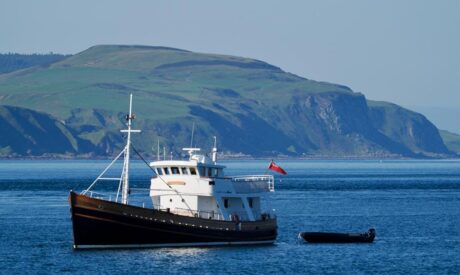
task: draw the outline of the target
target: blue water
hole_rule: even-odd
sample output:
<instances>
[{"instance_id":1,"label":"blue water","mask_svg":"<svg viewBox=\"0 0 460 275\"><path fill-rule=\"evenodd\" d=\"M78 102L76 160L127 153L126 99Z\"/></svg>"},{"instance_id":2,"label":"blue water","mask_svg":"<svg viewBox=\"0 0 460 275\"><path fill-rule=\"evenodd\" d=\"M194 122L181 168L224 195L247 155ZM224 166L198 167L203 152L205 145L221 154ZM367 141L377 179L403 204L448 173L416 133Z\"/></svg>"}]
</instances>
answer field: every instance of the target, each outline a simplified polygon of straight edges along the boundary
<instances>
[{"instance_id":1,"label":"blue water","mask_svg":"<svg viewBox=\"0 0 460 275\"><path fill-rule=\"evenodd\" d=\"M267 246L205 248L175 248L128 250L73 251L72 246L71 224L67 196L70 189L80 191L89 185L106 165L107 161L0 161L0 274L35 273L104 273L108 274L149 273L251 274L256 273L331 273L372 274L377 273L400 274L404 273L419 274L460 274L460 161L282 161L278 162L290 175L277 178L276 184L277 192L270 196L270 204L276 211L279 221L279 236L275 245ZM371 227L376 228L377 236L373 244L308 244L300 242L297 238L298 231L365 231ZM263 161L226 162L228 174L257 174L265 172L268 162ZM138 162L133 164L132 183L137 188L148 187L150 171ZM102 183L97 189L104 190L114 189L110 183Z\"/></svg>"}]
</instances>

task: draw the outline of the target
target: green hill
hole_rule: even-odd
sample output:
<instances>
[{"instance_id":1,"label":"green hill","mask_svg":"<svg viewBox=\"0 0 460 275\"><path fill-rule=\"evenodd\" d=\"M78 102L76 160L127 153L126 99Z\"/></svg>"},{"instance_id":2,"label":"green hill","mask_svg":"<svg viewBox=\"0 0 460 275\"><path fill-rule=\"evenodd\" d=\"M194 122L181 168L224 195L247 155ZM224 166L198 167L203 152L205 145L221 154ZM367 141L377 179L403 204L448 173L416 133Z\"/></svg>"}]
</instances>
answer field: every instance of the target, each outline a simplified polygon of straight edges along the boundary
<instances>
[{"instance_id":1,"label":"green hill","mask_svg":"<svg viewBox=\"0 0 460 275\"><path fill-rule=\"evenodd\" d=\"M440 133L443 140L448 149L459 154L460 154L460 135L455 133L450 132L445 130L440 130Z\"/></svg>"},{"instance_id":2,"label":"green hill","mask_svg":"<svg viewBox=\"0 0 460 275\"><path fill-rule=\"evenodd\" d=\"M10 53L8 54L0 54L0 74L7 73L18 70L36 66L40 66L45 67L51 64L68 57L64 55L49 53L51 54L16 54Z\"/></svg>"},{"instance_id":3,"label":"green hill","mask_svg":"<svg viewBox=\"0 0 460 275\"><path fill-rule=\"evenodd\" d=\"M87 50L52 64L46 68L36 67L0 75L0 103L44 112L61 121L74 132L76 137L89 143L94 148L99 148L98 155L111 154L122 145L118 129L123 127L129 93L134 93L134 110L138 117L134 124L144 132L135 139L136 146L147 154L154 154L152 147L159 138L169 149L179 153L180 147L189 145L192 123L197 125L195 139L198 146L209 148L214 135L218 137L220 148L227 153L240 153L256 156L290 155L298 156L343 157L445 156L451 154L444 145L435 126L422 116L392 104L367 101L363 95L355 93L345 86L315 81L284 72L278 67L253 59L222 55L196 53L172 48L140 46L117 46L109 45L92 47ZM85 153L76 148L75 155Z\"/></svg>"}]
</instances>

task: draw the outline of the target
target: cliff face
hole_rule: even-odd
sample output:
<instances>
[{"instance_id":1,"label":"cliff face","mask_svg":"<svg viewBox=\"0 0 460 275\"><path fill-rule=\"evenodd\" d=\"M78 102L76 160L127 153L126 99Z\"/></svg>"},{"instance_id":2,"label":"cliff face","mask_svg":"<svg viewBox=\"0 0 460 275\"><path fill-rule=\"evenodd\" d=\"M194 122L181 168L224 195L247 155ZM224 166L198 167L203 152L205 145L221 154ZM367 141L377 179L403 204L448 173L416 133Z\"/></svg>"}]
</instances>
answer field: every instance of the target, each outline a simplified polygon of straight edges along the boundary
<instances>
[{"instance_id":1,"label":"cliff face","mask_svg":"<svg viewBox=\"0 0 460 275\"><path fill-rule=\"evenodd\" d=\"M321 150L333 153L341 152L345 154L359 154L376 156L397 155L410 157L423 156L436 156L449 155L450 153L441 139L437 128L422 115L416 113L390 103L379 103L367 101L362 94L325 93L321 94L310 95L301 100L296 100L292 105L296 111L301 107L302 112L296 112L307 127L316 127L308 134L312 143L318 144Z\"/></svg>"},{"instance_id":2,"label":"cliff face","mask_svg":"<svg viewBox=\"0 0 460 275\"><path fill-rule=\"evenodd\" d=\"M103 155L110 151L109 148L116 142L121 142L121 138L116 138L111 140L113 133L104 134L99 143L95 145L83 138L78 136L85 132L80 129L74 129L68 126L63 122L47 114L41 112L37 112L29 109L11 106L0 106L0 156L16 157L33 156L58 157L68 157L80 155L92 156Z\"/></svg>"},{"instance_id":3,"label":"cliff face","mask_svg":"<svg viewBox=\"0 0 460 275\"><path fill-rule=\"evenodd\" d=\"M332 93L324 93L320 94L309 95L302 98L294 98L288 109L289 115L296 121L300 122L297 128L297 136L305 135L308 139L310 144L315 144L311 153L316 153L321 152L330 156L337 155L343 155L347 156L358 155L366 155L377 157L396 155L401 155L408 156L412 154L410 150L398 142L391 139L387 136L380 132L377 128L373 127L374 123L366 100L364 96L360 94Z\"/></svg>"},{"instance_id":4,"label":"cliff face","mask_svg":"<svg viewBox=\"0 0 460 275\"><path fill-rule=\"evenodd\" d=\"M427 119L422 115L403 108L394 104L381 102L370 102L370 114L374 127L391 139L398 142L416 154L420 154L430 156L447 155L451 153L445 145L437 128Z\"/></svg>"},{"instance_id":5,"label":"cliff face","mask_svg":"<svg viewBox=\"0 0 460 275\"><path fill-rule=\"evenodd\" d=\"M75 153L78 149L78 141L69 129L62 123L45 114L22 108L7 106L0 106L0 151L4 154L15 156L53 154Z\"/></svg>"},{"instance_id":6,"label":"cliff face","mask_svg":"<svg viewBox=\"0 0 460 275\"><path fill-rule=\"evenodd\" d=\"M126 46L97 46L46 67L37 67L0 75L0 104L18 107L2 107L0 115L0 156L30 156L43 155L102 156L115 154L123 145L123 138L119 131L123 127L129 93L134 93L134 109L137 115L135 127L143 130L142 134L133 137L137 149L148 155L154 155L158 139L171 152L179 153L181 147L189 146L192 124L196 124L194 145L206 148L211 147L212 136L217 136L221 151L232 154L242 154L255 156L338 157L382 158L387 157L440 157L453 155L445 146L435 126L422 116L393 104L369 101L362 95L340 85L314 81L284 72L279 68L258 60L231 56L204 54L162 47Z\"/></svg>"}]
</instances>

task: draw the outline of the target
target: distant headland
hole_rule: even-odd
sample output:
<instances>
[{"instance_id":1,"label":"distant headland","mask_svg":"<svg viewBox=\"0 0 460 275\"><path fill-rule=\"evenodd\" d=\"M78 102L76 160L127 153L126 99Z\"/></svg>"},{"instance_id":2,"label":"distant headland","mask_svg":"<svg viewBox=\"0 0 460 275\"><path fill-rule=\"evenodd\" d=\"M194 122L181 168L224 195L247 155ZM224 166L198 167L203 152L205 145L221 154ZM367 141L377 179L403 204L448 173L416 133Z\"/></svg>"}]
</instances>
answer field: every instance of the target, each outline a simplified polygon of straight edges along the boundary
<instances>
[{"instance_id":1,"label":"distant headland","mask_svg":"<svg viewBox=\"0 0 460 275\"><path fill-rule=\"evenodd\" d=\"M286 72L275 66L259 60L225 55L207 54L166 47L111 45L102 45L93 47L74 55L35 55L3 54L0 58L0 158L100 158L111 156L123 146L123 137L118 130L123 127L128 94L133 93L137 118L133 123L144 132L133 140L137 150L148 156L156 156L158 141L162 151L175 155L180 154L180 148L189 144L193 124L195 128L193 142L203 148L211 148L212 137L216 136L223 155L229 158L256 158L260 157L362 159L403 158L454 158L460 150L460 136L440 130L422 115L391 103L368 100L363 94L354 92L346 86L311 80Z\"/></svg>"}]
</instances>

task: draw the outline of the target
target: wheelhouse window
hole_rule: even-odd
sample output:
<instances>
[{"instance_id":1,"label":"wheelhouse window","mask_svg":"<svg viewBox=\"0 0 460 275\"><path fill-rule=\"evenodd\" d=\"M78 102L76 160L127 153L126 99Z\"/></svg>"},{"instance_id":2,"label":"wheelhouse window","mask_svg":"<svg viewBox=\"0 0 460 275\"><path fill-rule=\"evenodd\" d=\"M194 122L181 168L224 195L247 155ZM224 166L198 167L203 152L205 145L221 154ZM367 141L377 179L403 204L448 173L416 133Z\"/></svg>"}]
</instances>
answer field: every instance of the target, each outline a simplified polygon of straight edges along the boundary
<instances>
[{"instance_id":1,"label":"wheelhouse window","mask_svg":"<svg viewBox=\"0 0 460 275\"><path fill-rule=\"evenodd\" d=\"M223 170L224 169L221 168L217 169L217 177L223 177L224 175L223 174Z\"/></svg>"},{"instance_id":2,"label":"wheelhouse window","mask_svg":"<svg viewBox=\"0 0 460 275\"><path fill-rule=\"evenodd\" d=\"M181 167L181 171L182 175L189 175L188 169L185 167Z\"/></svg>"},{"instance_id":3,"label":"wheelhouse window","mask_svg":"<svg viewBox=\"0 0 460 275\"><path fill-rule=\"evenodd\" d=\"M164 169L164 173L165 175L169 175L170 173L169 168L167 167L162 168Z\"/></svg>"},{"instance_id":4,"label":"wheelhouse window","mask_svg":"<svg viewBox=\"0 0 460 275\"><path fill-rule=\"evenodd\" d=\"M196 175L196 169L193 167L191 167L190 170L191 175Z\"/></svg>"},{"instance_id":5,"label":"wheelhouse window","mask_svg":"<svg viewBox=\"0 0 460 275\"><path fill-rule=\"evenodd\" d=\"M207 175L208 177L212 177L212 173L213 175L212 170L214 169L210 168L207 168Z\"/></svg>"},{"instance_id":6,"label":"wheelhouse window","mask_svg":"<svg viewBox=\"0 0 460 275\"><path fill-rule=\"evenodd\" d=\"M157 168L156 171L157 175L163 175L163 169L161 168Z\"/></svg>"},{"instance_id":7,"label":"wheelhouse window","mask_svg":"<svg viewBox=\"0 0 460 275\"><path fill-rule=\"evenodd\" d=\"M179 174L180 174L179 169L178 167L171 167L171 170L172 174L176 175Z\"/></svg>"},{"instance_id":8,"label":"wheelhouse window","mask_svg":"<svg viewBox=\"0 0 460 275\"><path fill-rule=\"evenodd\" d=\"M200 176L205 177L206 177L205 169L206 171L205 167L198 167L199 172Z\"/></svg>"}]
</instances>

